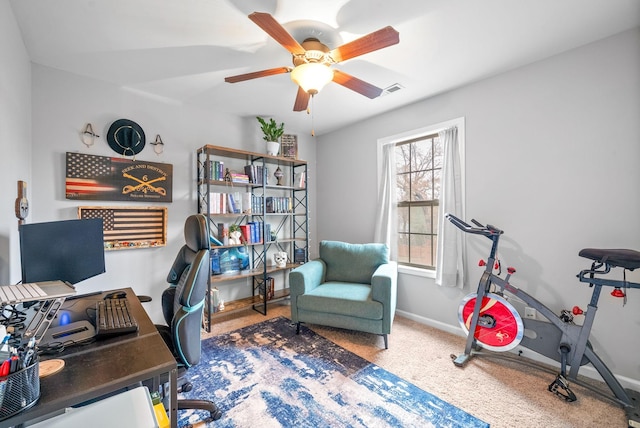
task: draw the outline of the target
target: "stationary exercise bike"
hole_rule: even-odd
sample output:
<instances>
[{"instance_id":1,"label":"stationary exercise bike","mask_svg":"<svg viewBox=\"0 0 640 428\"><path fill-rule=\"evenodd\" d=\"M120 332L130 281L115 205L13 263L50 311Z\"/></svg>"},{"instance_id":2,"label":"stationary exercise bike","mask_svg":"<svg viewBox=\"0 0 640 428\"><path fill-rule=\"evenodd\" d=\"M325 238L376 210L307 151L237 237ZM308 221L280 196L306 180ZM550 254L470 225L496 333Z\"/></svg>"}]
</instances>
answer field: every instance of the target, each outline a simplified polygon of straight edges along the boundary
<instances>
[{"instance_id":1,"label":"stationary exercise bike","mask_svg":"<svg viewBox=\"0 0 640 428\"><path fill-rule=\"evenodd\" d=\"M490 239L492 244L488 259L480 262L485 268L478 285L477 292L465 297L459 307L459 322L468 335L464 354L451 356L455 365L461 367L474 355L488 355L481 348L499 352L507 351L521 345L560 363L560 372L548 387L549 391L569 402L576 400L576 396L570 388L569 380L600 394L623 407L627 414L629 427L640 427L640 393L622 387L611 371L594 351L588 339L593 324L602 287L607 286L613 287L612 296L626 298L627 289L639 289L640 284L598 277L609 273L612 268L619 267L629 271L640 267L640 252L626 249L584 249L579 252L579 256L592 260L591 269L582 270L577 276L580 282L588 283L593 290L591 299L585 312L576 306L571 311L563 310L557 315L536 299L509 283L509 279L517 271L509 266L505 278L501 278L502 266L496 257L499 239L503 231L492 225L484 225L472 219L473 227L450 213L445 217L454 225L466 233L482 235ZM590 362L600 375L613 394L606 393L577 379L579 367ZM520 317L518 312L508 300L512 295L545 317L547 321ZM575 324L572 319L579 315L585 316L582 325Z\"/></svg>"}]
</instances>

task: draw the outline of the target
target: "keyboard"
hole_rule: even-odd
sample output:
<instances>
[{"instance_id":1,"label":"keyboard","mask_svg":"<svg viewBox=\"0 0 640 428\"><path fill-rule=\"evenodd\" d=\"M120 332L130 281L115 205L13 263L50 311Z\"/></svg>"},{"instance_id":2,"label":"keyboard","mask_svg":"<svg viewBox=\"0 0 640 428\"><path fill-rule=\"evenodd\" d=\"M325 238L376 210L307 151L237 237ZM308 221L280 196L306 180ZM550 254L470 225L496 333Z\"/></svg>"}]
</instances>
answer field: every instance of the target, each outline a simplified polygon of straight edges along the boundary
<instances>
[{"instance_id":1,"label":"keyboard","mask_svg":"<svg viewBox=\"0 0 640 428\"><path fill-rule=\"evenodd\" d=\"M97 302L96 307L96 337L103 337L124 334L138 331L138 323L130 313L129 303L127 298L115 298L111 299L105 299Z\"/></svg>"}]
</instances>

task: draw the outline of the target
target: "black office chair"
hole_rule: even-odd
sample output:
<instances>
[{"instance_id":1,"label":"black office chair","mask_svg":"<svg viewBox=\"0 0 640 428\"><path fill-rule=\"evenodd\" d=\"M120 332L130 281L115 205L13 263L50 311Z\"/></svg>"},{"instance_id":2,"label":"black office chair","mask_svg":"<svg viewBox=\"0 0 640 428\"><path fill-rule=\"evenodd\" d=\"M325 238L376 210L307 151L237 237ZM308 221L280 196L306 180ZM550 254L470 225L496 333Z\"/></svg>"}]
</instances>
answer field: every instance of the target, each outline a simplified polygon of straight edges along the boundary
<instances>
[{"instance_id":1,"label":"black office chair","mask_svg":"<svg viewBox=\"0 0 640 428\"><path fill-rule=\"evenodd\" d=\"M184 228L185 244L177 255L167 279L171 286L162 293L162 310L167 325L157 325L158 330L178 362L178 385L179 391L188 392L191 388L191 384L185 381L184 376L188 368L198 363L201 355L201 341L200 336L203 310L209 272L209 240L208 225L206 217L202 215L191 215L186 219ZM215 403L204 400L189 400L183 399L177 401L178 409L199 409L209 411L211 420L218 420L222 414Z\"/></svg>"}]
</instances>

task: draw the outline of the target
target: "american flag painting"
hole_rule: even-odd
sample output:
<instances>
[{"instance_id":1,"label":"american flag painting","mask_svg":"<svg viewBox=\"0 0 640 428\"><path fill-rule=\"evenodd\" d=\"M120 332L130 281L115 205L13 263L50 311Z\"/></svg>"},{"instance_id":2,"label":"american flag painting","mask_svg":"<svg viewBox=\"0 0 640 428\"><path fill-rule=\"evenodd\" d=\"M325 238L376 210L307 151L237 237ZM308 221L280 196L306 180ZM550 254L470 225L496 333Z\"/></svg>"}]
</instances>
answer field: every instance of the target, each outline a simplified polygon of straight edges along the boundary
<instances>
[{"instance_id":1,"label":"american flag painting","mask_svg":"<svg viewBox=\"0 0 640 428\"><path fill-rule=\"evenodd\" d=\"M148 247L166 246L167 209L160 207L147 207L143 208L127 207L79 207L78 212L79 218L86 219L101 218L103 222L105 249L149 248Z\"/></svg>"},{"instance_id":2,"label":"american flag painting","mask_svg":"<svg viewBox=\"0 0 640 428\"><path fill-rule=\"evenodd\" d=\"M142 161L135 161L124 158L97 156L80 153L66 152L66 176L65 187L66 199L90 200L128 201L157 202L172 202L172 165Z\"/></svg>"}]
</instances>

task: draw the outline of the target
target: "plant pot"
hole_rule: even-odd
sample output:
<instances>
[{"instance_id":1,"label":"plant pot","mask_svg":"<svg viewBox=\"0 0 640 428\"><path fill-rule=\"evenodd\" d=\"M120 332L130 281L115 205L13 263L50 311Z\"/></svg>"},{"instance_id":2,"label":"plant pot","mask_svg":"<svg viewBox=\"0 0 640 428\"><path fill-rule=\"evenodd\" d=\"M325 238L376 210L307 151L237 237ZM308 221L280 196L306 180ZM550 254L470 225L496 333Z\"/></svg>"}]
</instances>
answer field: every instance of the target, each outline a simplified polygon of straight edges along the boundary
<instances>
[{"instance_id":1,"label":"plant pot","mask_svg":"<svg viewBox=\"0 0 640 428\"><path fill-rule=\"evenodd\" d=\"M279 151L280 146L280 142L269 141L265 144L267 144L267 154L273 156L277 156Z\"/></svg>"}]
</instances>

